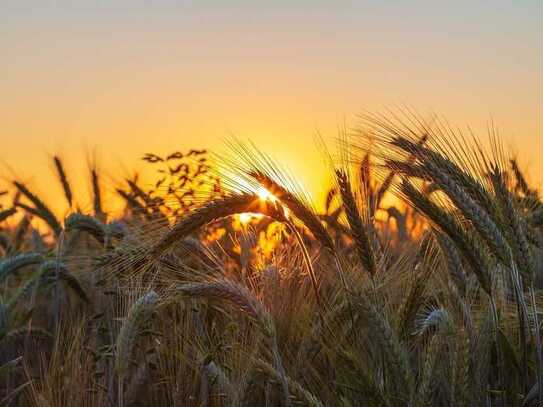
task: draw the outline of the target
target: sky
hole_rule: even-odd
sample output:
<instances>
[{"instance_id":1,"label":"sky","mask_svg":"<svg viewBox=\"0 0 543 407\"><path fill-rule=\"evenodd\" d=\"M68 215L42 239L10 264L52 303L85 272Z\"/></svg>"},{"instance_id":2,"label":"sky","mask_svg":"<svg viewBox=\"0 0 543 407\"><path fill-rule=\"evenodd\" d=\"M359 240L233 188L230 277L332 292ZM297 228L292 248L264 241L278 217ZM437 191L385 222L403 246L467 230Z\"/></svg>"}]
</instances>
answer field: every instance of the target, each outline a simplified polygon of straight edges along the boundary
<instances>
[{"instance_id":1,"label":"sky","mask_svg":"<svg viewBox=\"0 0 543 407\"><path fill-rule=\"evenodd\" d=\"M60 211L61 188L54 183L50 155L60 153L83 197L89 189L84 182L87 155L94 153L107 175L108 190L143 165L139 159L145 151L161 154L192 148L223 149L224 140L232 136L251 140L296 173L318 201L323 195L326 167L314 140L319 133L332 145L340 127L355 125L361 111L379 112L392 106L407 105L421 112L437 112L463 129L468 125L483 134L492 120L538 186L543 181L541 96L543 92L543 1L422 2L325 1L209 1L187 2L145 1L0 1L0 191L15 176L29 183Z\"/></svg>"}]
</instances>

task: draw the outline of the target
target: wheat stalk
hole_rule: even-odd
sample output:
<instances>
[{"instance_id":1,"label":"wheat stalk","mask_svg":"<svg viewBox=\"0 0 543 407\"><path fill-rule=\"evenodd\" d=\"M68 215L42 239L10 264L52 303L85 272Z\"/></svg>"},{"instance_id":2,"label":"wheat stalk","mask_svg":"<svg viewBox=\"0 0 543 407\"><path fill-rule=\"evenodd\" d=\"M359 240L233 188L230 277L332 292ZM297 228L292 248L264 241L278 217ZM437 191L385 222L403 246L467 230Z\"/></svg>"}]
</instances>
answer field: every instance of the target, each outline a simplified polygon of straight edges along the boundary
<instances>
[{"instance_id":1,"label":"wheat stalk","mask_svg":"<svg viewBox=\"0 0 543 407\"><path fill-rule=\"evenodd\" d=\"M51 228L54 232L56 236L59 236L62 230L62 228L59 222L53 213L41 199L30 191L25 185L17 181L12 182L17 189L17 190L29 200L30 200L35 207L33 208L19 202L16 202L15 205L20 207L24 209L38 217L44 220Z\"/></svg>"},{"instance_id":2,"label":"wheat stalk","mask_svg":"<svg viewBox=\"0 0 543 407\"><path fill-rule=\"evenodd\" d=\"M15 230L14 236L12 237L10 246L8 250L8 254L12 255L12 254L16 253L20 250L24 243L25 236L27 233L30 226L31 226L30 221L30 216L26 215L25 214L19 222Z\"/></svg>"},{"instance_id":3,"label":"wheat stalk","mask_svg":"<svg viewBox=\"0 0 543 407\"><path fill-rule=\"evenodd\" d=\"M102 196L100 183L100 179L98 169L96 163L92 163L90 168L91 180L91 184L93 195L93 202L94 214L100 219L104 221L106 217L106 215L103 210L102 200Z\"/></svg>"},{"instance_id":4,"label":"wheat stalk","mask_svg":"<svg viewBox=\"0 0 543 407\"><path fill-rule=\"evenodd\" d=\"M249 175L253 178L263 187L268 191L290 210L294 216L298 218L311 232L322 245L332 253L334 253L335 249L332 239L315 213L296 196L267 175L259 171L250 171Z\"/></svg>"},{"instance_id":5,"label":"wheat stalk","mask_svg":"<svg viewBox=\"0 0 543 407\"><path fill-rule=\"evenodd\" d=\"M4 221L13 215L17 212L16 208L12 207L14 208L11 208L3 210L0 211L0 222L2 222Z\"/></svg>"},{"instance_id":6,"label":"wheat stalk","mask_svg":"<svg viewBox=\"0 0 543 407\"><path fill-rule=\"evenodd\" d=\"M288 382L281 357L278 350L275 327L273 320L271 316L260 301L256 299L252 293L243 286L229 280L222 279L210 282L194 283L189 283L178 287L177 291L187 296L196 297L214 298L232 303L242 311L256 321L261 330L264 334L268 345L271 351L275 369L278 373L283 391L283 401L286 406L290 406L290 400Z\"/></svg>"},{"instance_id":7,"label":"wheat stalk","mask_svg":"<svg viewBox=\"0 0 543 407\"><path fill-rule=\"evenodd\" d=\"M0 261L0 282L2 282L10 275L16 272L20 269L28 266L41 264L44 260L43 254L37 253L24 253Z\"/></svg>"},{"instance_id":8,"label":"wheat stalk","mask_svg":"<svg viewBox=\"0 0 543 407\"><path fill-rule=\"evenodd\" d=\"M501 231L498 228L487 212L481 207L451 178L440 171L439 167L429 161L425 163L434 181L441 186L444 191L458 208L459 208L464 216L472 222L475 228L490 247L496 257L502 260L506 266L509 266L511 260L511 250Z\"/></svg>"},{"instance_id":9,"label":"wheat stalk","mask_svg":"<svg viewBox=\"0 0 543 407\"><path fill-rule=\"evenodd\" d=\"M413 373L410 366L408 356L404 347L390 325L386 315L383 315L383 310L378 310L374 304L369 303L368 299L361 299L358 303L363 313L366 317L370 325L371 331L380 338L387 359L391 366L390 373L398 378L400 383L403 387L404 394L411 395L414 389Z\"/></svg>"},{"instance_id":10,"label":"wheat stalk","mask_svg":"<svg viewBox=\"0 0 543 407\"><path fill-rule=\"evenodd\" d=\"M71 231L78 230L84 231L88 233L96 239L100 243L103 245L105 243L107 235L107 228L101 221L94 217L78 213L74 213L67 217L64 223L65 231L67 233Z\"/></svg>"},{"instance_id":11,"label":"wheat stalk","mask_svg":"<svg viewBox=\"0 0 543 407\"><path fill-rule=\"evenodd\" d=\"M339 189L349 224L351 233L359 256L366 270L371 276L375 275L377 268L369 235L363 223L346 173L341 170L337 170L336 173Z\"/></svg>"},{"instance_id":12,"label":"wheat stalk","mask_svg":"<svg viewBox=\"0 0 543 407\"><path fill-rule=\"evenodd\" d=\"M511 169L513 170L513 174L515 175L516 184L516 188L522 192L527 196L528 196L533 193L532 192L529 187L527 182L519 166L517 161L515 159L511 159L510 161Z\"/></svg>"},{"instance_id":13,"label":"wheat stalk","mask_svg":"<svg viewBox=\"0 0 543 407\"><path fill-rule=\"evenodd\" d=\"M115 371L119 378L120 383L125 378L128 372L131 361L134 346L138 338L144 329L149 320L158 300L157 292L151 291L138 299L132 306L127 317L122 326L116 342Z\"/></svg>"},{"instance_id":14,"label":"wheat stalk","mask_svg":"<svg viewBox=\"0 0 543 407\"><path fill-rule=\"evenodd\" d=\"M450 274L452 279L456 286L464 296L466 292L467 283L466 278L463 269L462 261L458 252L454 244L449 237L438 232L437 239L441 248L442 252L445 256Z\"/></svg>"},{"instance_id":15,"label":"wheat stalk","mask_svg":"<svg viewBox=\"0 0 543 407\"><path fill-rule=\"evenodd\" d=\"M396 146L409 153L420 161L421 168L427 173L424 178L433 179L435 175L441 174L446 176L456 183L477 203L488 213L495 218L497 211L495 203L488 193L478 180L466 171L464 171L452 161L441 154L426 147L414 143L403 137L397 137L391 141L391 144ZM434 169L438 169L438 174L433 173Z\"/></svg>"},{"instance_id":16,"label":"wheat stalk","mask_svg":"<svg viewBox=\"0 0 543 407\"><path fill-rule=\"evenodd\" d=\"M257 195L244 193L242 194L235 194L222 198L217 199L209 202L185 216L167 232L151 250L151 256L155 258L159 256L177 241L181 240L205 225L215 220L236 214L248 212L260 213L279 221L285 221L284 215L281 209L274 203L260 201Z\"/></svg>"},{"instance_id":17,"label":"wheat stalk","mask_svg":"<svg viewBox=\"0 0 543 407\"><path fill-rule=\"evenodd\" d=\"M439 335L435 335L430 340L430 342L425 351L425 360L422 369L422 377L413 401L410 405L414 407L423 407L429 405L429 396L434 378L434 371L438 355L441 345L441 339Z\"/></svg>"},{"instance_id":18,"label":"wheat stalk","mask_svg":"<svg viewBox=\"0 0 543 407\"><path fill-rule=\"evenodd\" d=\"M71 273L65 263L58 260L51 260L43 262L40 268L40 273L42 278L47 278L54 277L55 279L59 279L65 282L82 300L86 302L90 302L89 298L85 290L78 279Z\"/></svg>"},{"instance_id":19,"label":"wheat stalk","mask_svg":"<svg viewBox=\"0 0 543 407\"><path fill-rule=\"evenodd\" d=\"M489 273L490 269L490 260L474 236L466 232L453 216L438 206L420 192L409 182L405 180L400 187L403 193L417 209L424 214L452 240L462 254L468 261L474 274L476 275L481 286L487 293L491 294L491 281Z\"/></svg>"},{"instance_id":20,"label":"wheat stalk","mask_svg":"<svg viewBox=\"0 0 543 407\"><path fill-rule=\"evenodd\" d=\"M72 207L73 196L71 188L65 171L61 160L59 156L54 156L53 159L56 171L63 189L66 199L68 203L69 207Z\"/></svg>"},{"instance_id":21,"label":"wheat stalk","mask_svg":"<svg viewBox=\"0 0 543 407\"><path fill-rule=\"evenodd\" d=\"M287 376L287 381L289 389L296 401L305 405L309 407L322 407L323 405L321 401L314 395L309 391L303 387L300 383L294 380ZM261 359L256 359L256 366L260 369L266 374L272 377L277 380L282 380L278 372L273 366Z\"/></svg>"}]
</instances>

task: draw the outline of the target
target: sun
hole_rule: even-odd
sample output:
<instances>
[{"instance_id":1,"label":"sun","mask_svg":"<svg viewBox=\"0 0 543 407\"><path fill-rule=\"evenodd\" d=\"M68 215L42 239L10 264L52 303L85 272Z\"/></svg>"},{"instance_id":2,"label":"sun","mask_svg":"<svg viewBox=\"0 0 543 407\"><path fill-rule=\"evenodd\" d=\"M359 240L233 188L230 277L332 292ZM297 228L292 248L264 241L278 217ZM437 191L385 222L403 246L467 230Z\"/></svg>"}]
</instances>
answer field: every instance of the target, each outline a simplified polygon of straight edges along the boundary
<instances>
[{"instance_id":1,"label":"sun","mask_svg":"<svg viewBox=\"0 0 543 407\"><path fill-rule=\"evenodd\" d=\"M250 223L253 219L260 219L264 216L263 215L259 213L246 212L238 214L239 221L242 225L246 225Z\"/></svg>"},{"instance_id":2,"label":"sun","mask_svg":"<svg viewBox=\"0 0 543 407\"><path fill-rule=\"evenodd\" d=\"M261 186L257 189L256 193L261 201L264 202L270 202L275 204L279 204L280 202L278 197L273 194L268 190ZM283 205L279 205L282 209L285 217L288 218L290 217L290 213L289 209L285 206Z\"/></svg>"},{"instance_id":3,"label":"sun","mask_svg":"<svg viewBox=\"0 0 543 407\"><path fill-rule=\"evenodd\" d=\"M263 187L259 187L257 191L257 195L259 196L260 200L264 201L268 201L275 202L277 199L272 193L265 188Z\"/></svg>"},{"instance_id":4,"label":"sun","mask_svg":"<svg viewBox=\"0 0 543 407\"><path fill-rule=\"evenodd\" d=\"M239 214L239 221L243 224L247 224L251 221L252 215L251 213L243 213Z\"/></svg>"},{"instance_id":5,"label":"sun","mask_svg":"<svg viewBox=\"0 0 543 407\"><path fill-rule=\"evenodd\" d=\"M278 202L278 198L270 192L270 191L263 187L259 187L255 192L261 202L271 202L273 203ZM263 214L259 213L249 212L239 213L238 218L239 222L243 225L246 225L252 222L253 220L262 218Z\"/></svg>"}]
</instances>

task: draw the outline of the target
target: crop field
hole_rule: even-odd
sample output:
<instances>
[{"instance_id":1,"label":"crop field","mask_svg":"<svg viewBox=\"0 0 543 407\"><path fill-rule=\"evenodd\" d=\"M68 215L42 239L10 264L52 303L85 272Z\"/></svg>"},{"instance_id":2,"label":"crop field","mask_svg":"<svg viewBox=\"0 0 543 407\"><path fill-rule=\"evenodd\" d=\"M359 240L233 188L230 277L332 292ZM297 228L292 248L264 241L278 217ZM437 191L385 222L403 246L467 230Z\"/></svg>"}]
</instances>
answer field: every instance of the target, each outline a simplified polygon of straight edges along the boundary
<instances>
[{"instance_id":1,"label":"crop field","mask_svg":"<svg viewBox=\"0 0 543 407\"><path fill-rule=\"evenodd\" d=\"M83 211L72 189L73 177L60 155L51 160L63 194L55 199L65 208L61 217L52 208L53 203L33 192L33 184L11 178L2 197L0 212L0 405L15 406L414 406L543 406L542 293L543 204L538 190L529 183L521 157L513 156L497 136L463 134L442 120L425 120L407 110L397 115L364 115L358 128L344 132L324 154L331 175L325 202L317 202L304 191L302 178L286 170L257 146L231 139L224 154L194 149L163 156L147 153L142 158L154 178L152 186L133 176L115 190L125 209L120 215L110 213L103 192L107 181L98 166L91 166L87 183L92 192L93 210Z\"/></svg>"}]
</instances>

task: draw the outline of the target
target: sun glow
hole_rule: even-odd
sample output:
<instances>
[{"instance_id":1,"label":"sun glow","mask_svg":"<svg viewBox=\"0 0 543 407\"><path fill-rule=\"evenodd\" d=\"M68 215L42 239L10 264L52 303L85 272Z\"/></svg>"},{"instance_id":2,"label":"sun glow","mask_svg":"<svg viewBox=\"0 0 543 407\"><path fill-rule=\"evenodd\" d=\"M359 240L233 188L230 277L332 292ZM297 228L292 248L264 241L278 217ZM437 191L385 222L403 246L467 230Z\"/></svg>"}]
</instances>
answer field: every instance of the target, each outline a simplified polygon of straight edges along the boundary
<instances>
[{"instance_id":1,"label":"sun glow","mask_svg":"<svg viewBox=\"0 0 543 407\"><path fill-rule=\"evenodd\" d=\"M239 220L241 224L245 225L249 223L253 220L255 219L259 219L263 217L263 215L258 213L244 212L246 213L240 213L239 216Z\"/></svg>"},{"instance_id":2,"label":"sun glow","mask_svg":"<svg viewBox=\"0 0 543 407\"><path fill-rule=\"evenodd\" d=\"M277 201L277 198L269 191L265 188L263 187L259 187L257 191L257 195L259 196L260 200L265 201L269 201L273 202Z\"/></svg>"},{"instance_id":3,"label":"sun glow","mask_svg":"<svg viewBox=\"0 0 543 407\"><path fill-rule=\"evenodd\" d=\"M257 195L259 200L264 203L265 202L278 203L279 201L277 197L264 187L260 186L254 193ZM246 225L252 222L252 221L261 219L264 215L260 213L250 212L246 212L238 214L237 219L241 225ZM284 208L285 216L289 217L286 208Z\"/></svg>"}]
</instances>

